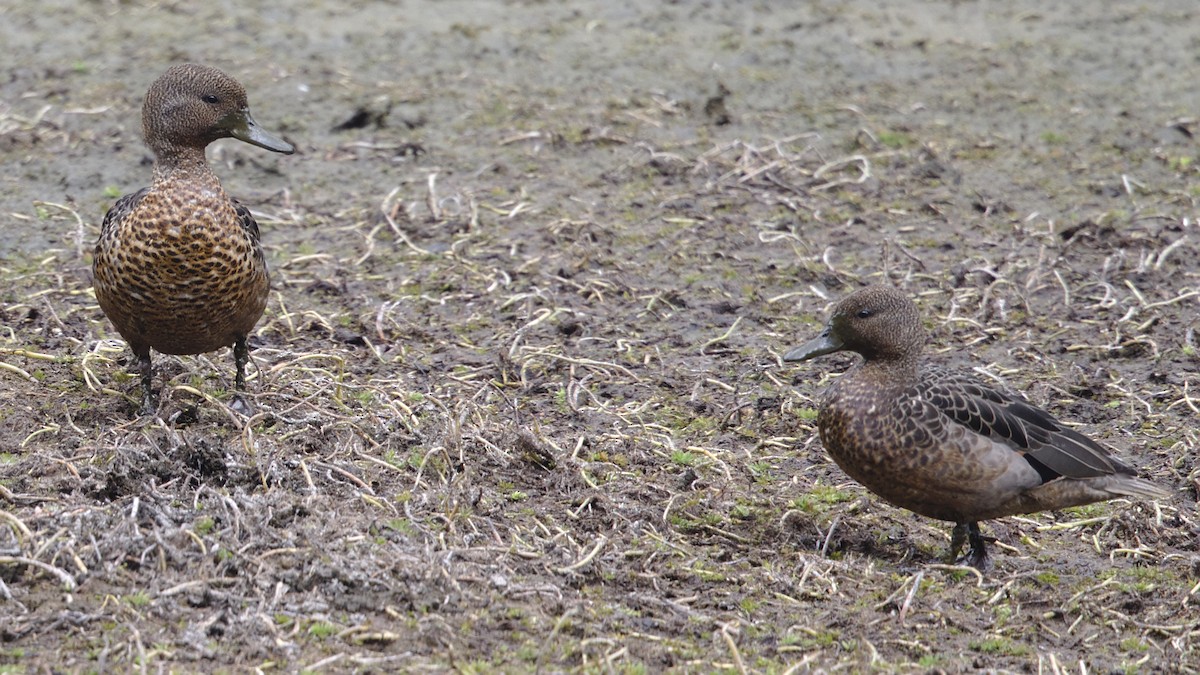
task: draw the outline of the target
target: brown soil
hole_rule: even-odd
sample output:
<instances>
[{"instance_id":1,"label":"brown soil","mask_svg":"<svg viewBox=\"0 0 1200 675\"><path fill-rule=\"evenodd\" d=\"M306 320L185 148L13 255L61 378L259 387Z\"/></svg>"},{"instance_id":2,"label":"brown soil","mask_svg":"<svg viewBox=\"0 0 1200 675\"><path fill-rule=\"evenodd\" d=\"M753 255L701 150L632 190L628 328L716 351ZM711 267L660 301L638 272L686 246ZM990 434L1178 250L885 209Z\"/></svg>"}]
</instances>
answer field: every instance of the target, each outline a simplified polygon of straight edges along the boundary
<instances>
[{"instance_id":1,"label":"brown soil","mask_svg":"<svg viewBox=\"0 0 1200 675\"><path fill-rule=\"evenodd\" d=\"M0 278L0 318L0 672L153 671L793 671L832 670L1083 672L1200 670L1200 356L1200 247L1195 130L1198 8L1194 2L704 3L306 0L278 10L231 2L52 2L0 8L0 36L8 54L0 89ZM1177 496L1161 504L1121 502L986 523L997 556L986 577L940 563L949 528L883 504L847 479L823 453L811 422L815 398L848 358L784 368L779 354L815 333L832 298L882 279L911 290L928 318L938 358L994 377L1109 445ZM138 418L131 358L90 292L90 248L106 208L150 178L138 120L142 92L167 65L188 59L221 67L246 83L256 120L301 148L289 158L226 140L209 151L227 187L258 214L277 290L254 338L253 418L228 410L233 356L156 357L160 417Z\"/></svg>"}]
</instances>

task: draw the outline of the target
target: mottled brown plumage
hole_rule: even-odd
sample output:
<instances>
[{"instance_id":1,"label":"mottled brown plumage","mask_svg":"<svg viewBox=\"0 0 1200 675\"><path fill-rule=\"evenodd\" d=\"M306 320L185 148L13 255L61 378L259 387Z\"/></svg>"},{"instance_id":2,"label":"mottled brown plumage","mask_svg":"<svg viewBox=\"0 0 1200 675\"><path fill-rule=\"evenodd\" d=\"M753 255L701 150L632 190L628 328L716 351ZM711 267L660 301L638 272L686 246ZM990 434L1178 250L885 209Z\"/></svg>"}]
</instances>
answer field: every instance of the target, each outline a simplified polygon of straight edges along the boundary
<instances>
[{"instance_id":1,"label":"mottled brown plumage","mask_svg":"<svg viewBox=\"0 0 1200 675\"><path fill-rule=\"evenodd\" d=\"M927 338L915 305L904 293L887 286L872 286L854 292L837 303L822 335L785 355L785 361L799 361L842 350L856 351L864 358L827 389L820 402L817 421L821 441L836 463L849 475L888 502L919 514L956 523L950 554L955 556L966 538L971 543L966 561L980 569L987 564L986 546L977 524L981 520L1087 504L1117 497L1166 498L1170 493L1142 478L1092 440L1056 421L1049 413L992 388L967 375L924 365L920 356Z\"/></svg>"},{"instance_id":2,"label":"mottled brown plumage","mask_svg":"<svg viewBox=\"0 0 1200 675\"><path fill-rule=\"evenodd\" d=\"M245 90L237 81L215 68L185 63L168 69L148 90L142 112L144 137L155 158L152 185L118 200L105 216L94 256L94 287L100 306L139 359L144 413L152 413L155 407L151 386L151 349L168 354L199 354L232 345L235 353L237 390L245 390L246 338L264 312L269 288L268 272L259 241L259 228L249 211L226 194L205 160L205 147L215 139L232 137L272 151L291 154L294 147L260 129L249 114Z\"/></svg>"}]
</instances>

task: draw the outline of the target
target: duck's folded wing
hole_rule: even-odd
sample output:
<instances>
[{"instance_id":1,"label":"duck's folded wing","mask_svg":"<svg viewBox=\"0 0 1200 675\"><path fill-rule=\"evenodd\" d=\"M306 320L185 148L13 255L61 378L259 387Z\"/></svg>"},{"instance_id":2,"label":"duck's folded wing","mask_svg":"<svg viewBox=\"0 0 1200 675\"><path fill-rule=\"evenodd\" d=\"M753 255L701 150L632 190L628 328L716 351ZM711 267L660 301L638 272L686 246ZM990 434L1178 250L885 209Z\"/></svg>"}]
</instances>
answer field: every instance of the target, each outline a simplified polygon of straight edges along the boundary
<instances>
[{"instance_id":1,"label":"duck's folded wing","mask_svg":"<svg viewBox=\"0 0 1200 675\"><path fill-rule=\"evenodd\" d=\"M934 371L917 385L920 396L953 421L995 441L1004 443L1025 457L1046 482L1059 477L1086 478L1118 474L1135 475L1134 470L1113 457L1099 444L1058 422L1049 413L963 375Z\"/></svg>"},{"instance_id":2,"label":"duck's folded wing","mask_svg":"<svg viewBox=\"0 0 1200 675\"><path fill-rule=\"evenodd\" d=\"M256 244L260 241L260 231L256 221L249 209L235 199L232 199L240 224L245 231L249 234L253 242Z\"/></svg>"},{"instance_id":3,"label":"duck's folded wing","mask_svg":"<svg viewBox=\"0 0 1200 675\"><path fill-rule=\"evenodd\" d=\"M117 200L106 214L102 222L101 229L102 236L108 233L132 213L136 206L149 191L150 187L145 187L136 192L124 196Z\"/></svg>"}]
</instances>

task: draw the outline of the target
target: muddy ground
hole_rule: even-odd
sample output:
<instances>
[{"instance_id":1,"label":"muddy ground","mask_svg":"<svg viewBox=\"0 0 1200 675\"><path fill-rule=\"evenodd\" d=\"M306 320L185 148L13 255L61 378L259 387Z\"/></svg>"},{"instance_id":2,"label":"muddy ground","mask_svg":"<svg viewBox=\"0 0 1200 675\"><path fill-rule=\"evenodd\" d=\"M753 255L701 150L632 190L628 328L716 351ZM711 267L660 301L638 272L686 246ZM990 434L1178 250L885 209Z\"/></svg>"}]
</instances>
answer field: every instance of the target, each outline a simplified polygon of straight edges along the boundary
<instances>
[{"instance_id":1,"label":"muddy ground","mask_svg":"<svg viewBox=\"0 0 1200 675\"><path fill-rule=\"evenodd\" d=\"M396 671L785 672L816 670L1083 672L1200 671L1200 356L1200 248L1197 129L1200 9L1190 0L1149 3L933 2L296 2L285 10L212 2L56 1L1 8L0 240L0 672ZM1109 445L1176 496L1159 504L1124 501L991 522L996 565L985 577L941 563L950 528L881 503L837 470L814 437L814 400L849 357L784 368L779 354L816 333L831 301L862 284L885 280L911 291L927 317L936 358L1003 382ZM219 66L245 82L257 120L299 146L290 158L225 140L208 152L227 188L257 213L275 280L271 303L253 338L252 418L229 410L230 352L156 359L159 416L139 418L130 356L90 292L90 249L106 208L150 179L138 118L143 91L168 64L188 60Z\"/></svg>"}]
</instances>

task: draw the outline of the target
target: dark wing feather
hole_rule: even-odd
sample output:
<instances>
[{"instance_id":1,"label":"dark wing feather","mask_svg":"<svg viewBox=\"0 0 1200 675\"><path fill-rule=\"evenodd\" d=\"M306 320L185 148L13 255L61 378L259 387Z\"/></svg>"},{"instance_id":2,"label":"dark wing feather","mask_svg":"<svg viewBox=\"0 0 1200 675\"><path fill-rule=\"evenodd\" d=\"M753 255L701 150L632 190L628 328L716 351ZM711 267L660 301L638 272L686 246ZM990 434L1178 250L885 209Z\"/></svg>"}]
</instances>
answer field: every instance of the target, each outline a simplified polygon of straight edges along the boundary
<instances>
[{"instance_id":1,"label":"dark wing feather","mask_svg":"<svg viewBox=\"0 0 1200 675\"><path fill-rule=\"evenodd\" d=\"M255 245L258 245L260 240L260 232L256 221L248 208L247 208L235 199L231 199L242 227L250 236Z\"/></svg>"},{"instance_id":2,"label":"dark wing feather","mask_svg":"<svg viewBox=\"0 0 1200 675\"><path fill-rule=\"evenodd\" d=\"M1134 471L1111 456L1102 446L1083 435L1062 425L1045 411L963 375L934 369L926 373L917 387L919 394L952 420L996 441L1003 442L1022 454L1046 481L1059 477L1084 478L1111 475L1117 473L1133 475Z\"/></svg>"},{"instance_id":3,"label":"dark wing feather","mask_svg":"<svg viewBox=\"0 0 1200 675\"><path fill-rule=\"evenodd\" d=\"M128 217L143 197L149 192L150 188L146 187L136 192L124 196L117 200L106 214L101 226L101 237L109 235L121 221Z\"/></svg>"}]
</instances>

